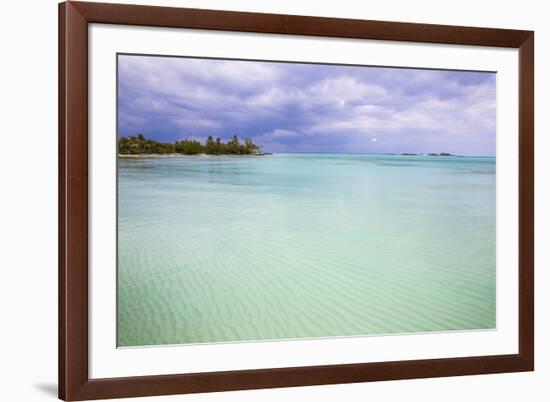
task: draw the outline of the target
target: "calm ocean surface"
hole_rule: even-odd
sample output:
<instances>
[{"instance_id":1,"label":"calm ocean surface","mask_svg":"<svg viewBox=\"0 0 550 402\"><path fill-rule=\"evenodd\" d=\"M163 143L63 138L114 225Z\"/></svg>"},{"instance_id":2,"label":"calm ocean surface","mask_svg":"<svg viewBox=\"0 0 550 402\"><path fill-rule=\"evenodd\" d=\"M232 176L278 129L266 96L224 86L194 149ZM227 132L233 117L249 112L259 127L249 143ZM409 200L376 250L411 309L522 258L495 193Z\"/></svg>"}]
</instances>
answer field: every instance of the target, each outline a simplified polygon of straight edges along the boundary
<instances>
[{"instance_id":1,"label":"calm ocean surface","mask_svg":"<svg viewBox=\"0 0 550 402\"><path fill-rule=\"evenodd\" d=\"M496 192L495 159L343 154L279 154L261 157L207 157L119 158L118 187L118 346L126 346L344 336L495 328L496 320Z\"/></svg>"}]
</instances>

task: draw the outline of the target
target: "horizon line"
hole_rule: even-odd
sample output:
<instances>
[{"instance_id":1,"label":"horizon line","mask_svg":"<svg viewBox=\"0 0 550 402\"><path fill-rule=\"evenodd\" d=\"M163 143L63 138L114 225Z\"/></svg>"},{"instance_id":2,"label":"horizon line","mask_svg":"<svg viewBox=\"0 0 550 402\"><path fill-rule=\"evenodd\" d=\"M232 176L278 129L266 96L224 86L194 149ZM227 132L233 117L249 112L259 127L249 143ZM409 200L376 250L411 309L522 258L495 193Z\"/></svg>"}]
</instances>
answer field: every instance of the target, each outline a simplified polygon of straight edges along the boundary
<instances>
[{"instance_id":1,"label":"horizon line","mask_svg":"<svg viewBox=\"0 0 550 402\"><path fill-rule=\"evenodd\" d=\"M265 152L272 153L307 153L330 154L361 154L372 155L405 156L430 156L429 153L441 153L439 152L424 152L420 153L408 152L350 152L328 151L276 151L264 150ZM459 157L496 157L496 155L478 155L456 154L452 154L448 156ZM129 135L127 134L122 134L117 133L117 141L122 137L126 137L137 136L138 134ZM198 141L202 143L201 139L190 137L174 141L174 142L188 140L194 140ZM153 138L153 141L161 142L158 140ZM264 145L257 144L261 147ZM145 135L141 134L146 138L148 139ZM446 153L448 151L441 151ZM444 155L437 155L440 156L446 156ZM245 139L250 137L244 137Z\"/></svg>"},{"instance_id":2,"label":"horizon line","mask_svg":"<svg viewBox=\"0 0 550 402\"><path fill-rule=\"evenodd\" d=\"M340 154L359 155L363 154L370 155L375 155L398 156L436 156L434 155L429 155L429 153L403 153L381 152L349 152L327 151L273 151L265 150L265 152L274 153L292 153L331 154ZM480 157L493 158L497 155L478 155L456 154L451 154L450 157ZM446 156L444 155L436 155L439 156ZM436 151L432 153L437 153Z\"/></svg>"}]
</instances>

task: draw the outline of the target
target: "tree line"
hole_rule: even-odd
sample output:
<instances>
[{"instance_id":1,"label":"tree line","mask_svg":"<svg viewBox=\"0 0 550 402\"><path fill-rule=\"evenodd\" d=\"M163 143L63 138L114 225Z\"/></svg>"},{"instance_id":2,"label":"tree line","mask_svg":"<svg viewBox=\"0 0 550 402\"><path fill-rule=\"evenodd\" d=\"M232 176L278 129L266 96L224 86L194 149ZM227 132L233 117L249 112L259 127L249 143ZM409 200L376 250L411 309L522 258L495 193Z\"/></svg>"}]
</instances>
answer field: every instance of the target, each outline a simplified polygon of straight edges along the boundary
<instances>
[{"instance_id":1,"label":"tree line","mask_svg":"<svg viewBox=\"0 0 550 402\"><path fill-rule=\"evenodd\" d=\"M124 155L155 154L182 154L186 155L205 154L213 155L256 154L260 153L260 146L255 144L248 138L241 142L236 134L228 142L222 142L220 138L215 139L210 135L204 144L197 140L193 139L186 139L178 141L174 143L163 143L153 140L145 138L141 133L135 136L121 137L118 141L118 153Z\"/></svg>"}]
</instances>

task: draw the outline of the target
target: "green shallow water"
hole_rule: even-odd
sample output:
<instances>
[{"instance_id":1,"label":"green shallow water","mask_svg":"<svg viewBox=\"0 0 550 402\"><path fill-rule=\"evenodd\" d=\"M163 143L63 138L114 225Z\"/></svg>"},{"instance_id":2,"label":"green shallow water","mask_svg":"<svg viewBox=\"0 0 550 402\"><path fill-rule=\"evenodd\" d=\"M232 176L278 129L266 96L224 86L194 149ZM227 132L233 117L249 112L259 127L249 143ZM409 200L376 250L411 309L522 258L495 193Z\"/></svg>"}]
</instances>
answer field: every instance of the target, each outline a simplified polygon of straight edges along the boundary
<instances>
[{"instance_id":1,"label":"green shallow water","mask_svg":"<svg viewBox=\"0 0 550 402\"><path fill-rule=\"evenodd\" d=\"M496 328L496 282L495 159L334 154L278 154L262 157L191 157L118 159L118 346L152 345L407 333Z\"/></svg>"}]
</instances>

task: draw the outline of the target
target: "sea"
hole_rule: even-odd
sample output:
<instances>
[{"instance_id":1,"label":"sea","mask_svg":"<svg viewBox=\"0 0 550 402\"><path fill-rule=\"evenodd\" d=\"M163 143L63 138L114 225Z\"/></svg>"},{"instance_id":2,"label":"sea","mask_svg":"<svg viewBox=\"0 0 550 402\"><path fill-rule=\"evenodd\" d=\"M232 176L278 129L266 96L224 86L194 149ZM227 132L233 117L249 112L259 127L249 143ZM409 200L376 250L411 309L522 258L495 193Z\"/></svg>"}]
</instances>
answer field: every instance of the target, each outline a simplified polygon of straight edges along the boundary
<instances>
[{"instance_id":1,"label":"sea","mask_svg":"<svg viewBox=\"0 0 550 402\"><path fill-rule=\"evenodd\" d=\"M117 193L117 347L276 340L350 336L376 336L444 331L488 330L496 328L496 165L494 157L415 156L359 154L280 153L262 156L195 156L118 158Z\"/></svg>"}]
</instances>

